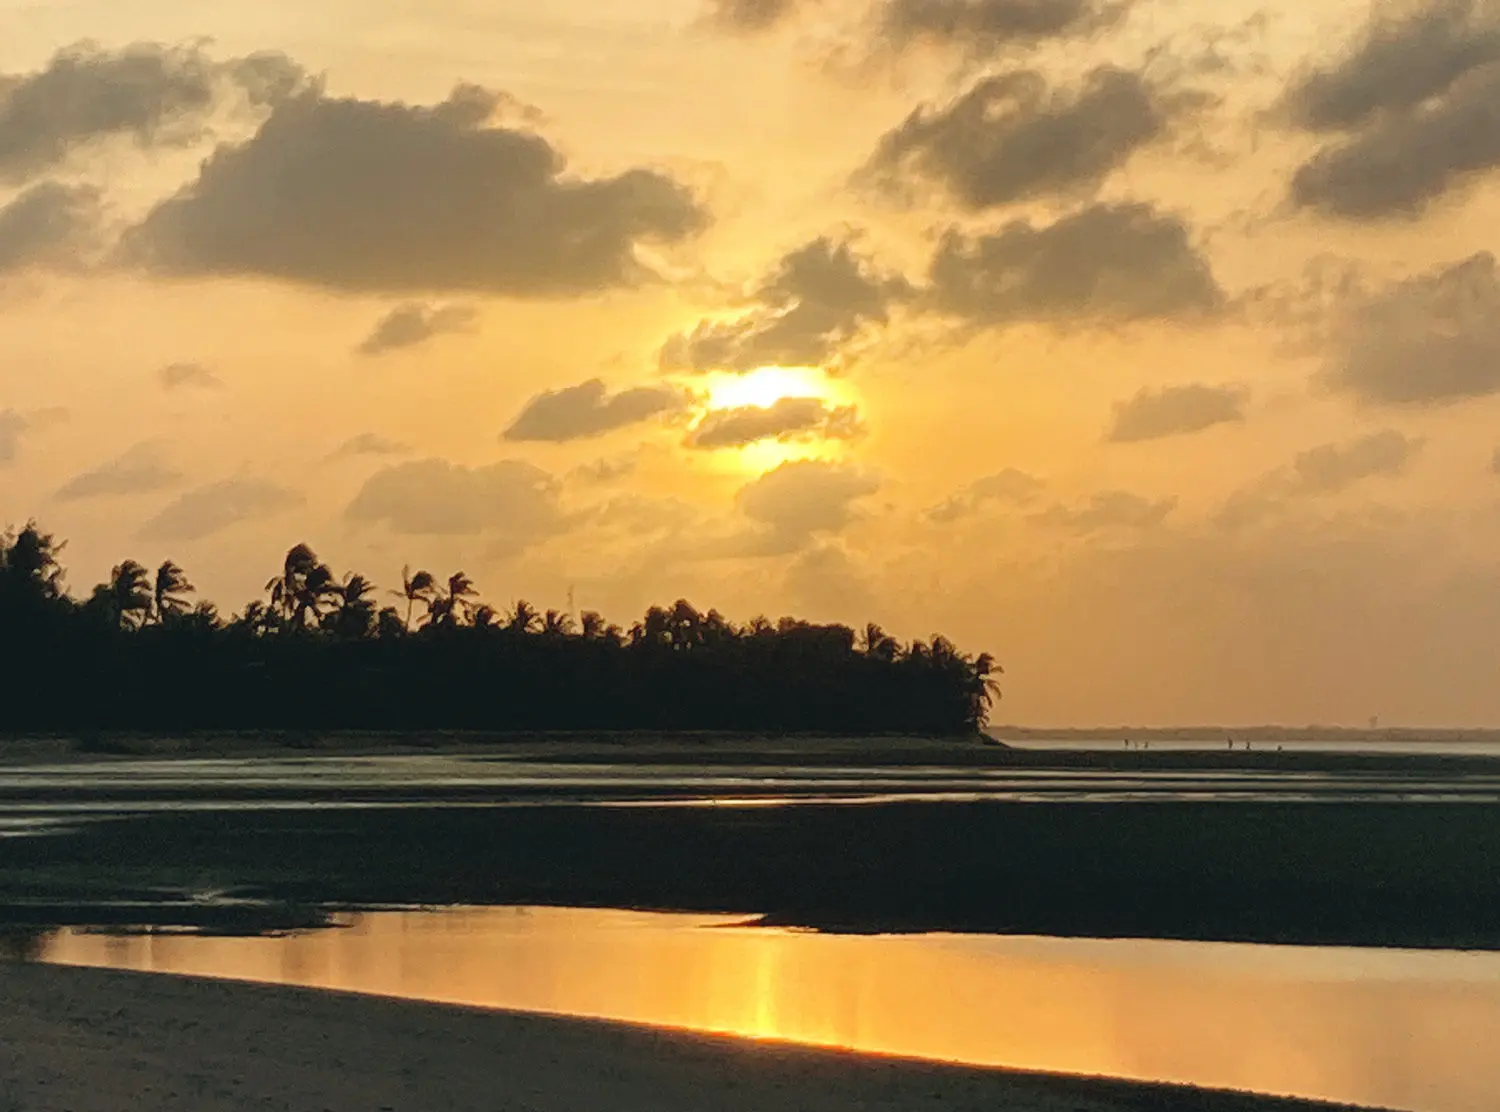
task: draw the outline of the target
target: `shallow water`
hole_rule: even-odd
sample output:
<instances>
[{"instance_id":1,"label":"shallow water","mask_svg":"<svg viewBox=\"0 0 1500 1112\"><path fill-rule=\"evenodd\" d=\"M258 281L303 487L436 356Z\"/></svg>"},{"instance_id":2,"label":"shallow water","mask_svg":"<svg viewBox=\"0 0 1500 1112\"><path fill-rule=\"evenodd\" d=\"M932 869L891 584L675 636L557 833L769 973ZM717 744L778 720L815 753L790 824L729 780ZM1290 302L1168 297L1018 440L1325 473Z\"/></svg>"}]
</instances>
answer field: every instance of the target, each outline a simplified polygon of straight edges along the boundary
<instances>
[{"instance_id":1,"label":"shallow water","mask_svg":"<svg viewBox=\"0 0 1500 1112\"><path fill-rule=\"evenodd\" d=\"M1494 1112L1500 1095L1500 955L1138 941L1102 941L955 935L839 936L758 927L737 918L538 908L493 908L426 912L382 912L351 917L344 928L272 938L225 938L173 935L114 936L66 930L50 937L41 955L45 961L305 985L446 1002L628 1021L955 1061L1237 1088L1427 1112Z\"/></svg>"},{"instance_id":2,"label":"shallow water","mask_svg":"<svg viewBox=\"0 0 1500 1112\"><path fill-rule=\"evenodd\" d=\"M0 821L14 832L46 830L45 822L74 822L93 816L159 812L430 805L638 805L725 806L987 801L1044 803L1181 801L1266 802L1323 801L1500 802L1500 764L1494 774L1438 770L1284 769L1105 770L914 766L684 765L633 763L589 764L449 755L412 756L135 760L0 769Z\"/></svg>"}]
</instances>

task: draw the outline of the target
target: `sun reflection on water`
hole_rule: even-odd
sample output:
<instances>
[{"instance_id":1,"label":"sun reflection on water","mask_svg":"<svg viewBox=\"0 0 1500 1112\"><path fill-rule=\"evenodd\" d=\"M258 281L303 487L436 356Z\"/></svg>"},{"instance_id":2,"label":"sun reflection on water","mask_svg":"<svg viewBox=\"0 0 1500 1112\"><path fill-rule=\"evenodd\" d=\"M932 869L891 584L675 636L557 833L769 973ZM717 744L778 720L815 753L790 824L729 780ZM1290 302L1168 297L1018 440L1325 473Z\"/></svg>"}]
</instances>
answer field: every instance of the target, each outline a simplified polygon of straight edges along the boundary
<instances>
[{"instance_id":1,"label":"sun reflection on water","mask_svg":"<svg viewBox=\"0 0 1500 1112\"><path fill-rule=\"evenodd\" d=\"M346 927L279 938L108 937L67 930L48 941L42 959L63 963L278 982L526 1011L580 1016L963 1062L1237 1088L1428 1112L1492 1112L1500 1079L1500 955L941 935L880 937L831 935L748 926L742 917L661 915L584 910L496 908L427 913L395 912L354 917Z\"/></svg>"}]
</instances>

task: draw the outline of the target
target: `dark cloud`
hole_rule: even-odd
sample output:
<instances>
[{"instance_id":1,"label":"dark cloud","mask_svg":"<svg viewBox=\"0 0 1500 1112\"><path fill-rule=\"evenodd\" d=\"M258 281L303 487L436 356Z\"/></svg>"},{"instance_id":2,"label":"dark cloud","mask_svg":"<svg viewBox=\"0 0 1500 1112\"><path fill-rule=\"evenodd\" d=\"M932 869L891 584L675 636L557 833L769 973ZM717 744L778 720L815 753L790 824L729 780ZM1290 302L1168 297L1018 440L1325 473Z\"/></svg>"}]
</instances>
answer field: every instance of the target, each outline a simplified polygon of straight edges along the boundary
<instances>
[{"instance_id":1,"label":"dark cloud","mask_svg":"<svg viewBox=\"0 0 1500 1112\"><path fill-rule=\"evenodd\" d=\"M1367 434L1349 441L1324 444L1299 453L1290 464L1265 474L1253 484L1231 495L1216 515L1217 524L1232 529L1252 525L1284 509L1298 500L1338 494L1368 479L1402 475L1424 446L1424 440L1407 437L1396 430L1386 429Z\"/></svg>"},{"instance_id":2,"label":"dark cloud","mask_svg":"<svg viewBox=\"0 0 1500 1112\"><path fill-rule=\"evenodd\" d=\"M503 439L510 441L541 441L558 443L591 438L683 409L687 400L681 391L669 386L637 387L610 394L602 380L592 379L574 386L542 393L528 401L509 428L503 434Z\"/></svg>"},{"instance_id":3,"label":"dark cloud","mask_svg":"<svg viewBox=\"0 0 1500 1112\"><path fill-rule=\"evenodd\" d=\"M302 69L280 54L262 54L221 62L208 57L200 47L140 43L113 52L83 43L58 52L43 70L21 75L0 75L0 181L21 182L65 164L75 150L97 140L122 135L144 147L199 138L209 115L233 92L255 104L272 104L307 84Z\"/></svg>"},{"instance_id":4,"label":"dark cloud","mask_svg":"<svg viewBox=\"0 0 1500 1112\"><path fill-rule=\"evenodd\" d=\"M142 527L141 536L154 539L191 541L211 536L239 523L266 519L303 504L304 500L300 494L270 481L250 478L236 478L216 482L185 493L171 503Z\"/></svg>"},{"instance_id":5,"label":"dark cloud","mask_svg":"<svg viewBox=\"0 0 1500 1112\"><path fill-rule=\"evenodd\" d=\"M1153 440L1198 432L1219 424L1243 422L1248 393L1243 388L1192 384L1158 389L1142 389L1129 399L1115 404L1112 423L1107 435L1108 440L1121 443Z\"/></svg>"},{"instance_id":6,"label":"dark cloud","mask_svg":"<svg viewBox=\"0 0 1500 1112\"><path fill-rule=\"evenodd\" d=\"M71 186L53 182L45 182L27 189L0 210L0 273L36 266L67 267L77 266L97 243L101 199L97 190L88 186Z\"/></svg>"},{"instance_id":7,"label":"dark cloud","mask_svg":"<svg viewBox=\"0 0 1500 1112\"><path fill-rule=\"evenodd\" d=\"M785 397L766 407L751 406L712 410L706 413L685 439L686 446L699 449L740 448L761 440L834 439L850 439L863 433L857 406L833 406L816 397Z\"/></svg>"},{"instance_id":8,"label":"dark cloud","mask_svg":"<svg viewBox=\"0 0 1500 1112\"><path fill-rule=\"evenodd\" d=\"M881 40L897 51L914 45L925 44L959 48L969 53L984 55L1009 48L1029 46L1049 39L1085 35L1102 28L1117 19L1128 4L1109 0L883 0L878 11Z\"/></svg>"},{"instance_id":9,"label":"dark cloud","mask_svg":"<svg viewBox=\"0 0 1500 1112\"><path fill-rule=\"evenodd\" d=\"M385 523L397 534L459 536L484 534L494 540L497 551L511 555L563 531L569 523L558 505L559 485L549 474L528 463L510 460L473 468L439 459L428 459L390 466L371 476L345 511L352 522Z\"/></svg>"},{"instance_id":10,"label":"dark cloud","mask_svg":"<svg viewBox=\"0 0 1500 1112\"><path fill-rule=\"evenodd\" d=\"M1096 204L1043 227L1018 219L989 234L968 234L952 228L944 236L929 267L928 304L935 311L979 326L1027 322L1118 324L1144 320L1170 320L1205 316L1219 311L1225 300L1206 257L1192 242L1188 225L1178 216L1161 213L1148 204Z\"/></svg>"},{"instance_id":11,"label":"dark cloud","mask_svg":"<svg viewBox=\"0 0 1500 1112\"><path fill-rule=\"evenodd\" d=\"M91 498L125 496L159 491L176 485L182 477L181 473L166 462L158 444L148 442L134 446L118 457L92 470L79 474L62 486L57 495L60 501L73 501Z\"/></svg>"},{"instance_id":12,"label":"dark cloud","mask_svg":"<svg viewBox=\"0 0 1500 1112\"><path fill-rule=\"evenodd\" d=\"M404 454L410 451L410 446L382 435L371 432L366 432L348 439L330 454L330 458L357 456L386 456Z\"/></svg>"},{"instance_id":13,"label":"dark cloud","mask_svg":"<svg viewBox=\"0 0 1500 1112\"><path fill-rule=\"evenodd\" d=\"M1395 18L1377 16L1357 46L1334 67L1310 74L1290 89L1282 107L1293 121L1312 131L1344 133L1324 146L1296 171L1290 191L1294 204L1351 220L1419 215L1433 202L1500 164L1500 136L1495 106L1500 100L1500 9L1478 0L1436 0L1414 13Z\"/></svg>"},{"instance_id":14,"label":"dark cloud","mask_svg":"<svg viewBox=\"0 0 1500 1112\"><path fill-rule=\"evenodd\" d=\"M1045 75L1031 69L988 76L957 99L941 107L921 106L882 138L875 153L856 178L897 199L909 195L913 179L939 186L967 209L977 210L1051 194L1093 189L1138 150L1164 134L1175 108L1173 102L1151 87L1140 75L1112 67L1099 67L1074 89L1050 90Z\"/></svg>"},{"instance_id":15,"label":"dark cloud","mask_svg":"<svg viewBox=\"0 0 1500 1112\"><path fill-rule=\"evenodd\" d=\"M21 439L30 426L30 422L21 414L12 409L0 410L0 467L13 463L18 453Z\"/></svg>"},{"instance_id":16,"label":"dark cloud","mask_svg":"<svg viewBox=\"0 0 1500 1112\"><path fill-rule=\"evenodd\" d=\"M395 307L379 320L370 334L356 349L360 354L371 356L420 345L439 335L471 331L478 320L478 311L473 306L463 305L431 306L418 302L410 302Z\"/></svg>"},{"instance_id":17,"label":"dark cloud","mask_svg":"<svg viewBox=\"0 0 1500 1112\"><path fill-rule=\"evenodd\" d=\"M1321 376L1327 384L1366 403L1415 406L1447 404L1500 393L1500 279L1494 255L1482 251L1461 262L1405 280L1359 302L1335 330L1334 351Z\"/></svg>"},{"instance_id":18,"label":"dark cloud","mask_svg":"<svg viewBox=\"0 0 1500 1112\"><path fill-rule=\"evenodd\" d=\"M799 0L710 0L708 12L708 22L722 29L740 33L756 33L769 30L787 19L798 7Z\"/></svg>"},{"instance_id":19,"label":"dark cloud","mask_svg":"<svg viewBox=\"0 0 1500 1112\"><path fill-rule=\"evenodd\" d=\"M202 364L194 362L176 362L163 367L158 373L158 379L164 390L174 390L180 388L193 388L215 390L222 388L222 380L211 370Z\"/></svg>"},{"instance_id":20,"label":"dark cloud","mask_svg":"<svg viewBox=\"0 0 1500 1112\"><path fill-rule=\"evenodd\" d=\"M204 164L196 181L158 206L124 238L123 257L166 275L255 275L342 290L375 292L474 291L520 296L581 296L646 280L653 275L636 256L641 241L680 242L705 226L708 216L685 186L655 171L638 168L607 178L567 176L565 159L546 139L532 131L494 123L507 98L473 86L459 86L447 101L433 106L328 98L313 90L279 103L250 141L221 148Z\"/></svg>"},{"instance_id":21,"label":"dark cloud","mask_svg":"<svg viewBox=\"0 0 1500 1112\"><path fill-rule=\"evenodd\" d=\"M775 537L798 542L813 535L842 531L855 517L855 502L878 491L881 484L877 478L853 466L820 461L803 460L785 463L742 487L736 496L737 505L748 518L768 528Z\"/></svg>"},{"instance_id":22,"label":"dark cloud","mask_svg":"<svg viewBox=\"0 0 1500 1112\"><path fill-rule=\"evenodd\" d=\"M987 503L999 503L1018 506L1030 505L1047 487L1046 481L1015 468L1008 468L1000 472L981 478L927 511L926 516L936 523L949 523L974 514Z\"/></svg>"},{"instance_id":23,"label":"dark cloud","mask_svg":"<svg viewBox=\"0 0 1500 1112\"><path fill-rule=\"evenodd\" d=\"M1496 125L1496 103L1500 101L1500 68L1488 68L1454 88L1445 98L1403 117L1383 119L1347 141L1326 147L1297 170L1291 185L1295 204L1349 220L1420 215L1432 202L1458 188L1480 174L1500 167L1500 126Z\"/></svg>"},{"instance_id":24,"label":"dark cloud","mask_svg":"<svg viewBox=\"0 0 1500 1112\"><path fill-rule=\"evenodd\" d=\"M1179 504L1176 497L1153 500L1134 493L1120 490L1109 490L1094 494L1086 503L1076 507L1057 505L1033 517L1036 522L1083 534L1115 529L1134 530L1148 530L1161 526Z\"/></svg>"},{"instance_id":25,"label":"dark cloud","mask_svg":"<svg viewBox=\"0 0 1500 1112\"><path fill-rule=\"evenodd\" d=\"M828 366L837 364L846 347L871 330L887 323L893 308L911 295L911 287L903 278L883 272L848 240L819 237L784 256L766 279L753 292L754 308L728 321L701 321L692 331L672 337L663 347L659 361L666 370L749 372L764 366Z\"/></svg>"},{"instance_id":26,"label":"dark cloud","mask_svg":"<svg viewBox=\"0 0 1500 1112\"><path fill-rule=\"evenodd\" d=\"M1342 131L1354 129L1381 114L1406 112L1441 94L1472 70L1500 60L1500 23L1495 20L1492 7L1474 0L1440 0L1393 18L1378 13L1349 52L1333 66L1311 72L1294 83L1283 98L1283 109L1295 124L1312 131Z\"/></svg>"},{"instance_id":27,"label":"dark cloud","mask_svg":"<svg viewBox=\"0 0 1500 1112\"><path fill-rule=\"evenodd\" d=\"M1291 466L1292 488L1300 493L1315 494L1337 493L1369 477L1400 475L1422 447L1423 440L1410 438L1395 430L1388 429L1369 434L1341 444L1326 444L1297 454Z\"/></svg>"}]
</instances>

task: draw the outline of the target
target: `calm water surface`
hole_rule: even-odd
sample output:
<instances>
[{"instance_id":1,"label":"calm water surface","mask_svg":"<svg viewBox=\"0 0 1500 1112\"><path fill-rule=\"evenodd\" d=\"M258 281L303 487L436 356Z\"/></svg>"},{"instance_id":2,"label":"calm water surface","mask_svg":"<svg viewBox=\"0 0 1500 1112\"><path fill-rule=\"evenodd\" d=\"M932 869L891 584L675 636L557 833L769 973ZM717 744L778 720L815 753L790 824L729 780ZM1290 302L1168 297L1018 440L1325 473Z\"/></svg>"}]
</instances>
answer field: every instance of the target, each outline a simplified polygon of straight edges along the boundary
<instances>
[{"instance_id":1,"label":"calm water surface","mask_svg":"<svg viewBox=\"0 0 1500 1112\"><path fill-rule=\"evenodd\" d=\"M446 1002L619 1020L964 1062L1229 1087L1427 1112L1494 1112L1500 1095L1500 954L1324 949L1167 942L1070 940L948 935L851 937L762 928L735 918L534 908L360 914L339 929L272 938L220 938L168 935L114 936L67 931L50 938L43 961L285 983Z\"/></svg>"}]
</instances>

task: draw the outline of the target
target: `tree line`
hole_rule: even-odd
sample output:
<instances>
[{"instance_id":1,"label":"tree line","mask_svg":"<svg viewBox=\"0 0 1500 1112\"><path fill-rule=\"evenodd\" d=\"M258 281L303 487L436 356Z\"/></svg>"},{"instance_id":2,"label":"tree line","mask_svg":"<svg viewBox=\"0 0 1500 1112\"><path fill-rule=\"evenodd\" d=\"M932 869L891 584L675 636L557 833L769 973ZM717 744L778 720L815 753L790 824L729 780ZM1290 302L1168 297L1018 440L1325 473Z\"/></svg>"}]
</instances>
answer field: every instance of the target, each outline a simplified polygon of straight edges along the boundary
<instances>
[{"instance_id":1,"label":"tree line","mask_svg":"<svg viewBox=\"0 0 1500 1112\"><path fill-rule=\"evenodd\" d=\"M153 570L127 559L81 601L67 593L60 557L64 544L32 523L0 537L0 731L251 729L713 730L797 733L970 733L985 723L1000 670L988 654L970 656L942 636L902 644L872 624L860 630L787 618L736 623L682 601L652 608L626 629L589 610L577 616L518 602L505 612L483 602L469 576L404 569L399 587L383 593L363 574L338 575L304 543L291 548L261 597L228 618L197 594L183 568L169 560Z\"/></svg>"}]
</instances>

